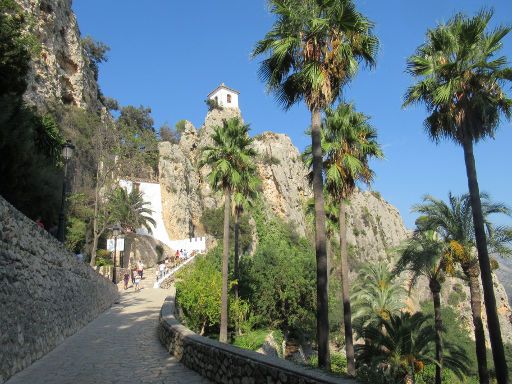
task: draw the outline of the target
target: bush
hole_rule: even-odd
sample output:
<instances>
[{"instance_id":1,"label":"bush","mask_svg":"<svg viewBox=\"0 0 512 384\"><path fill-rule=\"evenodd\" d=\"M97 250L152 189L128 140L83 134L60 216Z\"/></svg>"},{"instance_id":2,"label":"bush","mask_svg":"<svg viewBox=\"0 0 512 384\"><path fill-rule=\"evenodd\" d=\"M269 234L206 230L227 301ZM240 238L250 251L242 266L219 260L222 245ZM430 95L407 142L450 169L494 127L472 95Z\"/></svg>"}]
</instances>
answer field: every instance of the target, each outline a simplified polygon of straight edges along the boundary
<instances>
[{"instance_id":1,"label":"bush","mask_svg":"<svg viewBox=\"0 0 512 384\"><path fill-rule=\"evenodd\" d=\"M477 372L476 369L477 365L475 347L474 341L470 337L466 329L464 329L457 314L453 308L445 306L441 308L441 315L445 332L443 332L443 341L446 345L450 345L460 347L464 355L468 357L470 361L469 366L473 368L473 371L467 372L467 380L477 376ZM431 301L426 301L421 304L421 311L425 314L433 316L433 306ZM453 291L457 293L457 288ZM447 369L443 369L443 371L448 371ZM426 372L425 375L429 375Z\"/></svg>"},{"instance_id":2,"label":"bush","mask_svg":"<svg viewBox=\"0 0 512 384\"><path fill-rule=\"evenodd\" d=\"M223 108L216 100L212 99L206 99L205 102L207 106L209 111L211 111L215 109L219 110L223 110Z\"/></svg>"},{"instance_id":3,"label":"bush","mask_svg":"<svg viewBox=\"0 0 512 384\"><path fill-rule=\"evenodd\" d=\"M220 248L215 248L206 255L198 257L193 264L188 265L179 271L176 275L176 300L183 312L187 326L196 332L203 334L209 328L217 328L220 322L221 291L222 283L222 276L220 270Z\"/></svg>"},{"instance_id":4,"label":"bush","mask_svg":"<svg viewBox=\"0 0 512 384\"><path fill-rule=\"evenodd\" d=\"M206 209L203 213L201 220L206 232L222 242L223 236L224 207L220 207L218 208ZM252 242L252 228L249 222L249 214L242 214L239 221L239 241L240 249L242 254L248 251ZM230 245L232 250L234 250L234 220L230 220Z\"/></svg>"},{"instance_id":5,"label":"bush","mask_svg":"<svg viewBox=\"0 0 512 384\"><path fill-rule=\"evenodd\" d=\"M98 249L96 252L96 256L102 258L111 258L111 252L105 249Z\"/></svg>"},{"instance_id":6,"label":"bush","mask_svg":"<svg viewBox=\"0 0 512 384\"><path fill-rule=\"evenodd\" d=\"M435 384L435 364L426 364L422 370L415 375L415 384ZM441 377L442 383L451 383L455 384L458 383L462 383L451 371L445 368L442 371ZM463 382L468 383L468 380Z\"/></svg>"},{"instance_id":7,"label":"bush","mask_svg":"<svg viewBox=\"0 0 512 384\"><path fill-rule=\"evenodd\" d=\"M335 374L342 375L347 375L347 361L345 356L341 353L337 352L333 352L330 356L331 360L331 372ZM314 354L309 361L309 365L313 367L318 367L318 356Z\"/></svg>"},{"instance_id":8,"label":"bush","mask_svg":"<svg viewBox=\"0 0 512 384\"><path fill-rule=\"evenodd\" d=\"M261 159L263 163L264 164L269 166L276 165L280 165L280 160L277 158L271 155L271 154L266 153L262 155Z\"/></svg>"},{"instance_id":9,"label":"bush","mask_svg":"<svg viewBox=\"0 0 512 384\"><path fill-rule=\"evenodd\" d=\"M236 336L234 341L232 344L241 348L255 351L261 347L264 343L267 336L272 330L266 329L259 329L251 331L239 336Z\"/></svg>"},{"instance_id":10,"label":"bush","mask_svg":"<svg viewBox=\"0 0 512 384\"><path fill-rule=\"evenodd\" d=\"M110 255L108 256L97 256L95 260L96 266L109 266L113 265L113 261L110 257ZM104 250L98 250L101 251L106 251ZM99 253L98 251L97 254Z\"/></svg>"},{"instance_id":11,"label":"bush","mask_svg":"<svg viewBox=\"0 0 512 384\"><path fill-rule=\"evenodd\" d=\"M252 305L255 315L260 317L262 325L287 331L296 329L308 333L313 331L315 327L316 289L316 268L314 251L310 243L305 239L298 236L292 228L276 217L270 217L266 214L261 202L256 202L251 212L256 224L259 241L257 249L252 259L242 257L240 265L240 292L242 297L246 297Z\"/></svg>"}]
</instances>

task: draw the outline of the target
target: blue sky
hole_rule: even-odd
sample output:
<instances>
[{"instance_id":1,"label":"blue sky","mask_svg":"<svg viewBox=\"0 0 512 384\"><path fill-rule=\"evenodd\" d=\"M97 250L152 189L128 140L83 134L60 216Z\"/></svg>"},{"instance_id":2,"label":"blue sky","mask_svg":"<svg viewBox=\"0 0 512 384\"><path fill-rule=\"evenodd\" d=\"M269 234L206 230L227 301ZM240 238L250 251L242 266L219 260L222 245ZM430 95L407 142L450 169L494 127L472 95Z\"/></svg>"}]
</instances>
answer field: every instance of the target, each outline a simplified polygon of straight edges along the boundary
<instances>
[{"instance_id":1,"label":"blue sky","mask_svg":"<svg viewBox=\"0 0 512 384\"><path fill-rule=\"evenodd\" d=\"M100 85L104 94L117 99L122 105L151 106L157 128L166 121L172 125L181 119L190 120L197 127L202 125L206 114L205 97L221 82L240 91L240 105L245 121L251 124L253 135L268 130L288 134L300 151L310 142L303 133L311 118L303 103L286 112L282 110L271 95L266 94L264 85L257 77L258 60L250 60L250 53L254 45L271 27L273 19L264 0L177 1L163 0L73 0L73 6L82 34L89 35L111 47L107 62L100 66ZM495 9L494 24L512 23L512 2L508 0L432 0L425 2L402 0L356 0L357 7L376 24L375 31L381 42L376 69L370 70L363 69L345 91L345 99L354 102L358 110L371 116L387 159L372 164L377 175L373 187L388 201L399 209L407 227L412 228L416 217L409 209L427 193L446 200L449 191L459 194L468 191L462 149L451 142L432 144L424 132L423 123L426 113L422 106L401 109L403 93L413 80L405 71L406 60L425 39L426 30L448 19L458 10L472 15L483 6ZM512 123L504 121L495 138L478 144L475 150L480 189L491 194L492 198L512 206L511 158L507 155L512 139ZM506 38L502 53L512 60L512 33ZM512 225L512 219L495 217L498 223Z\"/></svg>"}]
</instances>

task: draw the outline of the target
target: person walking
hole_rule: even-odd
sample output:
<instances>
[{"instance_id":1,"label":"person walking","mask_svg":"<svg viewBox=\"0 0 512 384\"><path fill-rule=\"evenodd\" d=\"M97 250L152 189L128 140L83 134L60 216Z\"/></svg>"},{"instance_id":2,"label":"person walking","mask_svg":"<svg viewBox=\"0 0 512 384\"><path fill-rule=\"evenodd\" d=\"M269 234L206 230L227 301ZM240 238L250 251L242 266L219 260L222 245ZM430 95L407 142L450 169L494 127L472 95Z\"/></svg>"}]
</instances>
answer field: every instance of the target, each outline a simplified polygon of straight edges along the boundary
<instances>
[{"instance_id":1,"label":"person walking","mask_svg":"<svg viewBox=\"0 0 512 384\"><path fill-rule=\"evenodd\" d=\"M165 263L161 263L159 266L160 274L160 278L163 278L165 275Z\"/></svg>"},{"instance_id":2,"label":"person walking","mask_svg":"<svg viewBox=\"0 0 512 384\"><path fill-rule=\"evenodd\" d=\"M141 276L138 273L135 277L135 291L139 291L140 289Z\"/></svg>"},{"instance_id":3,"label":"person walking","mask_svg":"<svg viewBox=\"0 0 512 384\"><path fill-rule=\"evenodd\" d=\"M141 260L138 260L137 265L137 272L141 279L142 279L143 275L143 264Z\"/></svg>"},{"instance_id":4,"label":"person walking","mask_svg":"<svg viewBox=\"0 0 512 384\"><path fill-rule=\"evenodd\" d=\"M124 290L128 289L128 284L130 277L130 275L129 270L126 270L124 274Z\"/></svg>"}]
</instances>

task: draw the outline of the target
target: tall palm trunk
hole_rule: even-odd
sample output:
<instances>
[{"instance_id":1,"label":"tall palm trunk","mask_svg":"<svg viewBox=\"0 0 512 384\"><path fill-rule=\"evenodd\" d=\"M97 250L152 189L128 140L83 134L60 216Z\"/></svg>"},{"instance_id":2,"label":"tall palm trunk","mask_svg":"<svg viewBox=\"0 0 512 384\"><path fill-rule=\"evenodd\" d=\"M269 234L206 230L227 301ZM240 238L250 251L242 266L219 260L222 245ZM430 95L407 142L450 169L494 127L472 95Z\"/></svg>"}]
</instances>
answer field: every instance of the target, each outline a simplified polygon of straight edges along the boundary
<instances>
[{"instance_id":1,"label":"tall palm trunk","mask_svg":"<svg viewBox=\"0 0 512 384\"><path fill-rule=\"evenodd\" d=\"M474 261L463 265L463 271L468 280L470 291L470 299L472 315L475 332L476 353L479 376L479 384L489 384L489 378L487 366L487 354L485 344L485 337L483 324L481 316L482 310L480 285L479 284L479 269L475 259Z\"/></svg>"},{"instance_id":2,"label":"tall palm trunk","mask_svg":"<svg viewBox=\"0 0 512 384\"><path fill-rule=\"evenodd\" d=\"M240 210L237 206L235 209L234 236L234 277L236 282L234 286L234 293L235 299L238 299L239 291L238 287L239 275L239 222Z\"/></svg>"},{"instance_id":3,"label":"tall palm trunk","mask_svg":"<svg viewBox=\"0 0 512 384\"><path fill-rule=\"evenodd\" d=\"M313 188L315 204L315 238L317 270L317 332L318 354L318 364L320 368L330 370L329 335L328 308L327 265L326 240L325 218L323 189L322 166L321 129L321 116L319 108L313 108L311 112L312 114L312 130L311 134L312 140L313 168Z\"/></svg>"},{"instance_id":4,"label":"tall palm trunk","mask_svg":"<svg viewBox=\"0 0 512 384\"><path fill-rule=\"evenodd\" d=\"M344 326L347 366L347 373L352 376L356 375L355 366L354 350L353 339L353 334L351 318L350 289L349 284L348 250L346 228L346 211L344 201L341 199L339 203L339 227L340 245L341 267L342 293Z\"/></svg>"},{"instance_id":5,"label":"tall palm trunk","mask_svg":"<svg viewBox=\"0 0 512 384\"><path fill-rule=\"evenodd\" d=\"M436 359L440 365L436 365L435 384L441 384L441 378L443 363L443 348L442 337L441 335L443 326L442 323L441 311L440 294L441 287L440 282L432 278L429 283L429 287L431 291L433 297L434 311L435 343L436 347Z\"/></svg>"},{"instance_id":6,"label":"tall palm trunk","mask_svg":"<svg viewBox=\"0 0 512 384\"><path fill-rule=\"evenodd\" d=\"M221 311L221 317L219 341L227 344L227 334L228 312L228 273L229 251L229 229L231 192L229 188L225 188L225 202L224 223L223 246L222 275Z\"/></svg>"},{"instance_id":7,"label":"tall palm trunk","mask_svg":"<svg viewBox=\"0 0 512 384\"><path fill-rule=\"evenodd\" d=\"M478 254L478 259L481 272L481 277L484 295L484 299L487 317L489 334L498 384L508 384L508 371L501 334L494 293L492 277L484 225L484 220L482 210L474 156L472 138L465 131L463 141L463 145L466 168L475 232L475 237Z\"/></svg>"}]
</instances>

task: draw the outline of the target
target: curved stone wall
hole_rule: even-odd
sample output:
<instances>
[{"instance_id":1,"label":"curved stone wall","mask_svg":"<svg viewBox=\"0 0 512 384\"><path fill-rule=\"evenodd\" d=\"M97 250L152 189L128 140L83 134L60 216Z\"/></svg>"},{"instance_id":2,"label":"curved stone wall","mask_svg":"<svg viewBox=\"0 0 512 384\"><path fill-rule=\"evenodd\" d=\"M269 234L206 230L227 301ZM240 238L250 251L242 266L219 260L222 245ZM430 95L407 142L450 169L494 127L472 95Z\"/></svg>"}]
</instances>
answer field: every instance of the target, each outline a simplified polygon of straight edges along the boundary
<instances>
[{"instance_id":1,"label":"curved stone wall","mask_svg":"<svg viewBox=\"0 0 512 384\"><path fill-rule=\"evenodd\" d=\"M170 353L188 367L198 372L213 382L218 383L257 384L261 383L268 384L276 383L299 384L322 383L335 384L355 384L354 380L336 377L314 369L308 369L283 360L263 355L227 344L221 343L198 335L182 325L175 317L175 295L171 294L164 303L161 309L158 333L160 340Z\"/></svg>"},{"instance_id":2,"label":"curved stone wall","mask_svg":"<svg viewBox=\"0 0 512 384\"><path fill-rule=\"evenodd\" d=\"M87 264L77 261L73 254L67 251L58 241L13 207L0 196L0 380L1 384L15 373L25 368L34 361L42 357L68 336L73 334L108 308L118 299L117 288L109 280L98 274Z\"/></svg>"}]
</instances>

